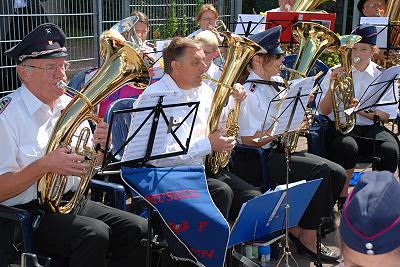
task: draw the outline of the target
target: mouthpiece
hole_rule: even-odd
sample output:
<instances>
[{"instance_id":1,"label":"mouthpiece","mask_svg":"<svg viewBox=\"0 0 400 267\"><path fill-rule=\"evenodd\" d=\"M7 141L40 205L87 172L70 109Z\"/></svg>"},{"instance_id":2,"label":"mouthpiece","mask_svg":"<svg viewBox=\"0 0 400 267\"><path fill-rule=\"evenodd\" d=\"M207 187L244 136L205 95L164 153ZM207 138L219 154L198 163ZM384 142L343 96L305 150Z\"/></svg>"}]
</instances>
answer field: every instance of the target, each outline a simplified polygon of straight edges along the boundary
<instances>
[{"instance_id":1,"label":"mouthpiece","mask_svg":"<svg viewBox=\"0 0 400 267\"><path fill-rule=\"evenodd\" d=\"M291 5L290 4L286 4L284 8L285 8L286 11L291 11Z\"/></svg>"},{"instance_id":2,"label":"mouthpiece","mask_svg":"<svg viewBox=\"0 0 400 267\"><path fill-rule=\"evenodd\" d=\"M62 89L66 90L67 85L61 80L57 82L56 85L58 87Z\"/></svg>"},{"instance_id":3,"label":"mouthpiece","mask_svg":"<svg viewBox=\"0 0 400 267\"><path fill-rule=\"evenodd\" d=\"M360 57L354 57L353 60L354 64L358 64L360 61Z\"/></svg>"}]
</instances>

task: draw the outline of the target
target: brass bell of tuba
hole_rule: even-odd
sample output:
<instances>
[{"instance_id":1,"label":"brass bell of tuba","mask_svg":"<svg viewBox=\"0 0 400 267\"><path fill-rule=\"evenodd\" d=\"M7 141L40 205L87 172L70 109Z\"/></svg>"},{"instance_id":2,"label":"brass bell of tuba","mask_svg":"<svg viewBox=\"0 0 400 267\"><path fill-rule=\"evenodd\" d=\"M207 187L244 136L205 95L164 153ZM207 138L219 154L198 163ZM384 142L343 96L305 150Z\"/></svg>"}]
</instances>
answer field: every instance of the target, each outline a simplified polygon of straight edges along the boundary
<instances>
[{"instance_id":1,"label":"brass bell of tuba","mask_svg":"<svg viewBox=\"0 0 400 267\"><path fill-rule=\"evenodd\" d=\"M344 36L340 36L340 44L338 51L341 57L341 63L343 70L341 74L336 79L331 81L330 85L330 89L332 93L332 107L335 120L335 127L338 132L345 134L351 132L355 125L356 121L356 114L354 113L348 114L344 111L353 107L353 100L355 96L352 74L352 63L351 50L354 44L361 40L361 36L357 35L346 35Z\"/></svg>"},{"instance_id":2,"label":"brass bell of tuba","mask_svg":"<svg viewBox=\"0 0 400 267\"><path fill-rule=\"evenodd\" d=\"M330 0L296 0L294 4L292 6L290 11L296 12L303 11L312 11L316 10L317 7L323 3L328 1ZM332 1L336 2L335 0Z\"/></svg>"},{"instance_id":3,"label":"brass bell of tuba","mask_svg":"<svg viewBox=\"0 0 400 267\"><path fill-rule=\"evenodd\" d=\"M69 177L53 173L48 173L39 180L38 187L38 193L39 201L47 210L58 213L67 214L74 208L84 195L90 180L96 173L97 148L88 145L90 131L88 127L83 128L79 133L79 129L86 120L91 120L97 123L102 120L94 115L94 107L120 87L128 82L135 82L139 85L147 85L149 81L149 74L144 62L138 53L136 44L123 38L116 38L111 35L105 35L100 44L102 50L104 55L104 62L97 72L83 88L79 93L63 84L62 82L58 84L61 88L74 91L76 95L62 112L52 132L47 148L46 155L58 148L67 146L74 147L73 140L77 140L74 150L76 154L83 155L90 166L86 174L80 177L80 182L78 188L72 198L64 204L62 197ZM132 20L136 23L138 17L131 17Z\"/></svg>"},{"instance_id":4,"label":"brass bell of tuba","mask_svg":"<svg viewBox=\"0 0 400 267\"><path fill-rule=\"evenodd\" d=\"M213 97L210 111L208 119L208 133L212 133L218 129L220 119L223 109L225 106L231 93L233 84L238 80L239 76L245 68L247 64L256 53L263 48L249 39L229 32L224 32L225 39L227 43L228 48L226 61L219 81ZM212 152L206 159L206 167L207 171L215 174L221 169L225 167L228 163L231 152ZM233 136L237 139L239 126L238 125L238 119L240 107L240 103L236 102L234 108L229 111L226 123L227 136Z\"/></svg>"},{"instance_id":5,"label":"brass bell of tuba","mask_svg":"<svg viewBox=\"0 0 400 267\"><path fill-rule=\"evenodd\" d=\"M293 34L299 43L299 52L293 67L294 71L291 71L290 80L307 77L315 62L325 49L332 49L338 46L340 43L338 36L329 29L317 23L309 22L297 22L293 27ZM295 152L300 134L300 130L288 134L284 139L288 150L291 153Z\"/></svg>"},{"instance_id":6,"label":"brass bell of tuba","mask_svg":"<svg viewBox=\"0 0 400 267\"><path fill-rule=\"evenodd\" d=\"M400 45L400 1L398 0L386 0L386 10L384 14L385 17L389 17L389 20L392 25L392 26L390 30L390 41L388 45L389 46L394 48L398 48ZM387 67L396 65L400 65L400 53L397 49L393 58L389 60L389 64Z\"/></svg>"}]
</instances>

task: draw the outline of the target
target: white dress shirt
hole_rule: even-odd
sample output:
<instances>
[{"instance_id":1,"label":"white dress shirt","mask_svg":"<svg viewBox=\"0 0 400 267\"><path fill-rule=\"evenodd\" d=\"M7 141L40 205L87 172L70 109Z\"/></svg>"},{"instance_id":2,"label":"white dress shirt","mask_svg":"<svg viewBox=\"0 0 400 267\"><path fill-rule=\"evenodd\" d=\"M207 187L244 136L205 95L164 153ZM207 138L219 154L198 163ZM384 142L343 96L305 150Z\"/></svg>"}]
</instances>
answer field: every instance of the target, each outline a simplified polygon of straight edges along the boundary
<instances>
[{"instance_id":1,"label":"white dress shirt","mask_svg":"<svg viewBox=\"0 0 400 267\"><path fill-rule=\"evenodd\" d=\"M352 72L354 90L356 99L360 100L365 91L372 82L380 75L382 71L378 69L378 65L371 61L365 70L361 72L353 67ZM397 117L397 104L393 104L391 105L379 106L372 108L389 114L391 120ZM398 95L397 84L395 90L396 97L390 89L379 102L394 102L398 99ZM327 73L321 85L323 93L323 98L330 87L330 80L332 69L330 69ZM358 114L356 116L356 125L372 125L374 121ZM333 122L334 120L333 111L327 115Z\"/></svg>"},{"instance_id":2,"label":"white dress shirt","mask_svg":"<svg viewBox=\"0 0 400 267\"><path fill-rule=\"evenodd\" d=\"M262 131L268 129L272 124L272 119L268 120L264 123L267 114L268 112L268 118L276 114L271 113L275 110L270 108L269 107L270 101L279 93L270 85L248 82L243 85L247 93L247 97L241 104L239 116L239 137L244 136L252 136L258 131ZM247 80L264 80L255 73L251 72ZM279 82L283 82L282 78L278 76L274 76L272 80ZM268 143L262 147L266 149L269 148L272 144ZM242 140L239 138L239 143Z\"/></svg>"},{"instance_id":3,"label":"white dress shirt","mask_svg":"<svg viewBox=\"0 0 400 267\"><path fill-rule=\"evenodd\" d=\"M0 158L0 175L10 172L14 172L32 163L45 155L48 142L54 126L60 116L62 108L63 110L72 98L66 95L61 96L56 102L52 112L49 106L42 102L28 90L23 83L22 86L8 96L12 99L0 115L0 145L1 149ZM22 193L3 202L1 204L8 206L12 206L27 203L37 198L37 183L34 183ZM77 184L79 177L74 179L69 179L65 192L76 189Z\"/></svg>"},{"instance_id":4,"label":"white dress shirt","mask_svg":"<svg viewBox=\"0 0 400 267\"><path fill-rule=\"evenodd\" d=\"M157 167L168 167L182 165L188 166L199 165L204 165L204 156L205 156L211 153L211 145L207 135L207 121L213 94L213 92L210 87L203 83L200 87L194 88L190 90L184 90L178 87L178 86L169 74L165 74L158 82L148 87L139 97L134 106L138 106L142 95L150 94L156 92L176 92L177 96L176 103L181 103L195 101L200 101L199 108L195 122L194 127L189 146L189 150L187 154L150 161L149 163ZM179 137L184 136L188 136L191 127L188 123L192 121L192 117L189 117L183 124L176 133ZM178 144L173 140L172 136L168 135L166 153L180 150ZM179 111L175 108L172 116L176 118L182 118L186 116L186 110L183 109Z\"/></svg>"},{"instance_id":5,"label":"white dress shirt","mask_svg":"<svg viewBox=\"0 0 400 267\"><path fill-rule=\"evenodd\" d=\"M202 29L199 29L195 31L188 35L187 38L194 39L194 37L200 33L201 31L202 33Z\"/></svg>"}]
</instances>

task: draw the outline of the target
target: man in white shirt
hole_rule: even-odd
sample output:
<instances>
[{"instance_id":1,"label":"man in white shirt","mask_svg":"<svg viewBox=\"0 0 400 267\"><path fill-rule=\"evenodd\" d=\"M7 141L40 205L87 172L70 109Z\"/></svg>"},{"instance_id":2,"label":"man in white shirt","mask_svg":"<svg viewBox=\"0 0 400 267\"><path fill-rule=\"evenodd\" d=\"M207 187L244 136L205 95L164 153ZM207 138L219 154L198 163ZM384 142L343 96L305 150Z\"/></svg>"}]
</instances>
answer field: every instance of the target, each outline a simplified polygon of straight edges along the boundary
<instances>
[{"instance_id":1,"label":"man in white shirt","mask_svg":"<svg viewBox=\"0 0 400 267\"><path fill-rule=\"evenodd\" d=\"M173 39L168 47L163 51L163 55L165 67L165 74L161 80L147 88L135 103L140 103L141 97L154 92L174 92L177 96L176 103L195 101L200 101L200 103L191 138L188 153L184 155L150 161L156 167L183 166L204 165L204 158L213 151L216 152L229 151L234 148L236 141L234 137L228 137L224 136L224 130L220 129L212 133L207 133L207 122L211 106L213 92L210 87L202 82L201 74L205 72L207 68L205 61L205 54L200 45L197 41L191 39L178 37ZM224 170L215 175L207 174L207 183L212 199L223 215L232 219L235 219L243 203L256 196L261 194L257 189L240 178ZM244 100L246 96L242 86L235 84L232 96L238 101ZM180 135L187 134L191 127L185 122L175 134ZM171 140L167 140L167 151L174 151L174 146L179 146ZM184 111L174 111L174 117L185 117Z\"/></svg>"},{"instance_id":2,"label":"man in white shirt","mask_svg":"<svg viewBox=\"0 0 400 267\"><path fill-rule=\"evenodd\" d=\"M47 173L54 173L69 176L65 195L71 195L79 176L86 174L89 164L84 161L84 157L71 152L71 148L63 147L46 154L47 145L54 126L64 109L71 99L56 84L60 81L66 82L66 69L69 64L64 61L67 55L64 32L55 24L47 23L39 26L30 33L20 42L4 53L17 62L17 72L23 84L16 91L0 100L0 145L2 152L0 156L0 201L2 205L11 206L27 210L34 218L39 218L37 228L34 233L34 242L37 252L53 257L67 258L70 266L127 266L134 262L141 266L145 264L145 254L140 245L140 240L146 236L147 228L146 220L135 215L103 205L103 204L84 199L68 214L58 214L49 212L37 202L37 181ZM108 125L104 123L99 123L93 135L93 143L105 147ZM8 221L0 220L0 232L1 240L12 240L12 230ZM100 149L98 157L103 158L104 149Z\"/></svg>"}]
</instances>

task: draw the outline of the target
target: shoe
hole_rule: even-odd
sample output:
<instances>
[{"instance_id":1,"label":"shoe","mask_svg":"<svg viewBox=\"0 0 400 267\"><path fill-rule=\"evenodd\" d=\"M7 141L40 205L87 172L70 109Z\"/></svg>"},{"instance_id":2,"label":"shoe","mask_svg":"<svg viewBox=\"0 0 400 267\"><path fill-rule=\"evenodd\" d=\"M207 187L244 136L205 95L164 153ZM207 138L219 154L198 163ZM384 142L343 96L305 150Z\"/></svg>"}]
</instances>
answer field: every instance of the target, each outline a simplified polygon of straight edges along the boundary
<instances>
[{"instance_id":1,"label":"shoe","mask_svg":"<svg viewBox=\"0 0 400 267\"><path fill-rule=\"evenodd\" d=\"M321 245L320 260L323 261L333 262L338 260L340 257L339 255L327 247L322 244ZM316 259L317 257L316 253L313 252L309 249L299 240L300 241L296 244L297 246L297 253L301 255L306 254L307 254Z\"/></svg>"}]
</instances>

